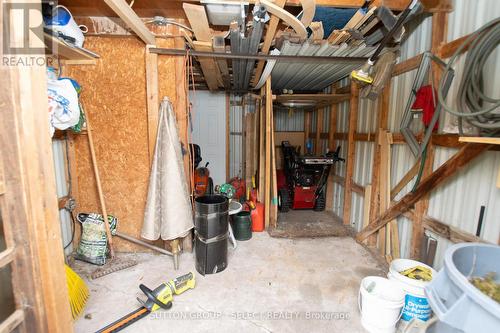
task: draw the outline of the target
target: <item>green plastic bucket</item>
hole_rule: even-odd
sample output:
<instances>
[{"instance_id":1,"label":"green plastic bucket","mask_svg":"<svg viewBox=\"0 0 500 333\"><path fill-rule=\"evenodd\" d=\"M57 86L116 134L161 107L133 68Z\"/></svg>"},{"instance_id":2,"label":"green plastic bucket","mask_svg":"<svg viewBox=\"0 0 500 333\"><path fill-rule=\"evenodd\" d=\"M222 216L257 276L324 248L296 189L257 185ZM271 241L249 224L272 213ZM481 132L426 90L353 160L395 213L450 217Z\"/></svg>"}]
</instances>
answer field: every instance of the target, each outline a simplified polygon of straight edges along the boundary
<instances>
[{"instance_id":1,"label":"green plastic bucket","mask_svg":"<svg viewBox=\"0 0 500 333\"><path fill-rule=\"evenodd\" d=\"M250 212L244 211L243 211L231 216L232 220L232 226L234 235L236 240L243 241L251 239L252 235L251 226L252 225L251 220L251 216Z\"/></svg>"}]
</instances>

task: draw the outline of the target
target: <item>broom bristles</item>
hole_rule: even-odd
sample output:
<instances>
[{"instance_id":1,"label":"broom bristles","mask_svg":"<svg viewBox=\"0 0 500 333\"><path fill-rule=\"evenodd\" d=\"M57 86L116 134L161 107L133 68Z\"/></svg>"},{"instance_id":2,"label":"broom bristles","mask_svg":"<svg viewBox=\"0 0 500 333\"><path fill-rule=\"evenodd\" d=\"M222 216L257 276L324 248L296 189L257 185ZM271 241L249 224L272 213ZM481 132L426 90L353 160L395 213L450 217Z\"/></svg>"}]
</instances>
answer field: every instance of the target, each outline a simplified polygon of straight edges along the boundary
<instances>
[{"instance_id":1,"label":"broom bristles","mask_svg":"<svg viewBox=\"0 0 500 333\"><path fill-rule=\"evenodd\" d=\"M88 288L82 278L67 265L65 265L66 271L66 277L69 295L70 301L70 305L73 319L76 319L80 314L84 308L87 300L89 296L89 292Z\"/></svg>"}]
</instances>

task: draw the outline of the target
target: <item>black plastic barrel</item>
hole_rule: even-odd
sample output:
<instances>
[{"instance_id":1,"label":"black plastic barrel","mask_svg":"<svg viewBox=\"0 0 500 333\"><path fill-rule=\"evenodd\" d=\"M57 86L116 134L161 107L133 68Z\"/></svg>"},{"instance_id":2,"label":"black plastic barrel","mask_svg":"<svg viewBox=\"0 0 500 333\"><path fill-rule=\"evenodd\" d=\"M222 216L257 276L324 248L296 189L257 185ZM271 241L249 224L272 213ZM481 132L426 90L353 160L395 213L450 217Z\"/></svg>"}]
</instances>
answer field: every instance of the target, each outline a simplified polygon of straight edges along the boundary
<instances>
[{"instance_id":1,"label":"black plastic barrel","mask_svg":"<svg viewBox=\"0 0 500 333\"><path fill-rule=\"evenodd\" d=\"M196 269L201 275L212 274L223 271L227 266L227 250L228 228L228 198L218 195L209 195L195 198L195 233L196 234L195 243Z\"/></svg>"},{"instance_id":2,"label":"black plastic barrel","mask_svg":"<svg viewBox=\"0 0 500 333\"><path fill-rule=\"evenodd\" d=\"M243 241L249 240L252 236L252 232L251 227L252 225L250 212L246 211L243 211L231 216L232 222L232 227L234 235L236 240Z\"/></svg>"}]
</instances>

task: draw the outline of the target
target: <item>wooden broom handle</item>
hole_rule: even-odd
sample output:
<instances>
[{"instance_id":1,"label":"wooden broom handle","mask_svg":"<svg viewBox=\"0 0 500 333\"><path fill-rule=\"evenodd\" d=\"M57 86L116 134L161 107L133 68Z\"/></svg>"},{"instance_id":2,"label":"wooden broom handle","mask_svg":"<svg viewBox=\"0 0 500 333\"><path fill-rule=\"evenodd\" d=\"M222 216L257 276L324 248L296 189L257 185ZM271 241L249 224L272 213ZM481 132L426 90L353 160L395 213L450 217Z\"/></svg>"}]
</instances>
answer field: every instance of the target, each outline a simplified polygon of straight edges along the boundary
<instances>
[{"instance_id":1,"label":"wooden broom handle","mask_svg":"<svg viewBox=\"0 0 500 333\"><path fill-rule=\"evenodd\" d=\"M107 237L110 253L111 258L114 258L115 256L112 240L112 236L110 228L108 221L108 216L107 212L100 178L94 146L93 141L92 132L89 119L89 114L87 113L86 115L87 133L90 150L93 168L95 176L99 198Z\"/></svg>"}]
</instances>

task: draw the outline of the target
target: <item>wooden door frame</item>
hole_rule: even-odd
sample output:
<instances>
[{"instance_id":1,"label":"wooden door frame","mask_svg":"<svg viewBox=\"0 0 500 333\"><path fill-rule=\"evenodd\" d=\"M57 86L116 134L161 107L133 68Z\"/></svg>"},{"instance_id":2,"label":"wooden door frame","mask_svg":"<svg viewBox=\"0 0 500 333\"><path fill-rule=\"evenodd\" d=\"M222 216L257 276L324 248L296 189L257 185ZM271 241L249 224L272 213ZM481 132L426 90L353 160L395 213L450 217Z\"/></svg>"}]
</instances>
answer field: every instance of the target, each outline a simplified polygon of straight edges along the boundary
<instances>
[{"instance_id":1,"label":"wooden door frame","mask_svg":"<svg viewBox=\"0 0 500 333\"><path fill-rule=\"evenodd\" d=\"M37 65L29 66L0 66L0 80L2 88L0 92L0 158L3 165L4 181L4 194L0 196L0 202L7 248L13 250L13 255L7 264L11 265L14 296L17 310L0 325L3 331L9 332L17 327L20 332L73 332L65 272L52 151L51 138L49 133L46 76L46 67ZM10 33L17 38L22 38L22 22L13 22ZM0 28L4 17L3 12L0 18ZM42 54L28 56L46 57Z\"/></svg>"}]
</instances>

